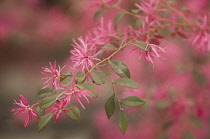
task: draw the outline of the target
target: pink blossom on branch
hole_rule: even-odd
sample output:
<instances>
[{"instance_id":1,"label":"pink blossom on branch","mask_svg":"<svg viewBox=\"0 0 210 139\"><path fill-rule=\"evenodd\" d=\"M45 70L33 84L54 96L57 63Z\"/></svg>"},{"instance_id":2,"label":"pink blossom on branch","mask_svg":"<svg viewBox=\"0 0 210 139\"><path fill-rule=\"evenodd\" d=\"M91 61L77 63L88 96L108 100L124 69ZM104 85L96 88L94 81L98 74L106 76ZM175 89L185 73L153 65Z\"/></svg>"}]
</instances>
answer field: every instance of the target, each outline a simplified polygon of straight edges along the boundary
<instances>
[{"instance_id":1,"label":"pink blossom on branch","mask_svg":"<svg viewBox=\"0 0 210 139\"><path fill-rule=\"evenodd\" d=\"M45 71L44 72L40 72L43 74L47 76L47 77L42 78L42 79L46 79L46 81L42 83L47 84L41 89L43 89L50 86L51 84L52 86L52 90L55 91L57 90L60 85L60 81L61 73L62 69L66 66L63 66L61 69L59 65L57 70L56 67L56 62L55 60L53 64L50 62L49 61L50 67L50 68L43 67L41 68Z\"/></svg>"},{"instance_id":2,"label":"pink blossom on branch","mask_svg":"<svg viewBox=\"0 0 210 139\"><path fill-rule=\"evenodd\" d=\"M155 24L156 23L161 26L160 20L161 21L169 21L166 19L160 18L158 14L160 13L158 12L166 11L166 9L158 9L159 4L159 0L147 0L149 1L145 1L140 4L140 5L136 3L135 6L141 10L147 15L143 16L139 16L143 18L148 25L149 26L154 26Z\"/></svg>"},{"instance_id":3,"label":"pink blossom on branch","mask_svg":"<svg viewBox=\"0 0 210 139\"><path fill-rule=\"evenodd\" d=\"M71 108L67 108L66 110L65 106L68 104L65 100L64 102L62 98L61 100L55 102L53 107L49 107L48 109L49 109L51 113L52 111L55 116L55 118L54 122L57 123L63 111L66 115L68 113Z\"/></svg>"},{"instance_id":4,"label":"pink blossom on branch","mask_svg":"<svg viewBox=\"0 0 210 139\"><path fill-rule=\"evenodd\" d=\"M89 42L88 38L87 36L84 40L82 37L79 37L78 39L80 43L78 43L74 40L73 39L74 45L73 43L74 49L69 52L72 54L71 59L75 64L74 63L74 68L78 68L82 71L89 70L90 67L94 66L95 63L93 62L99 61L101 60L96 57L102 52L102 50L98 51L94 43Z\"/></svg>"},{"instance_id":5,"label":"pink blossom on branch","mask_svg":"<svg viewBox=\"0 0 210 139\"><path fill-rule=\"evenodd\" d=\"M85 88L80 90L81 89L78 89L75 83L75 75L72 80L72 85L71 87L63 85L62 86L63 88L58 89L64 91L56 97L59 98L60 96L64 96L63 100L67 103L69 104L71 100L72 96L76 96L75 97L79 103L82 107L82 108L86 109L85 108L81 101L86 102L84 103L89 103L89 101L87 97L93 98L92 97L92 96L87 93L91 93L93 91L91 90L87 90L86 92ZM81 98L84 97L85 99L85 100Z\"/></svg>"},{"instance_id":6,"label":"pink blossom on branch","mask_svg":"<svg viewBox=\"0 0 210 139\"><path fill-rule=\"evenodd\" d=\"M120 39L117 35L119 32L115 30L112 22L110 21L106 22L105 23L103 18L102 17L100 20L100 26L97 27L93 29L94 38L92 38L96 43L98 45L104 45L108 43L109 43L113 42L111 41L115 39L120 40Z\"/></svg>"},{"instance_id":7,"label":"pink blossom on branch","mask_svg":"<svg viewBox=\"0 0 210 139\"><path fill-rule=\"evenodd\" d=\"M22 108L12 108L12 111L17 111L13 114L16 115L18 114L25 115L25 120L24 127L27 127L28 126L30 121L31 121L33 116L38 119L38 117L36 113L37 112L33 110L28 103L28 102L27 98L21 95L19 95L20 103L19 103L14 100L14 103L13 104L18 106Z\"/></svg>"},{"instance_id":8,"label":"pink blossom on branch","mask_svg":"<svg viewBox=\"0 0 210 139\"><path fill-rule=\"evenodd\" d=\"M209 20L208 16L206 15L205 14L204 19L202 23L197 22L197 24L200 29L200 31L199 32L195 31L193 32L192 36L188 41L190 44L194 46L194 47L202 52L205 52L210 51L210 28L208 24Z\"/></svg>"},{"instance_id":9,"label":"pink blossom on branch","mask_svg":"<svg viewBox=\"0 0 210 139\"><path fill-rule=\"evenodd\" d=\"M147 44L150 45L151 49L151 51L148 51L142 50L138 48L133 49L132 51L136 51L139 55L139 58L137 59L142 59L142 58L146 61L148 61L152 63L153 64L154 64L154 60L155 58L159 58L161 57L161 53L162 53L164 52L165 54L165 50L163 48L157 45L153 44Z\"/></svg>"}]
</instances>

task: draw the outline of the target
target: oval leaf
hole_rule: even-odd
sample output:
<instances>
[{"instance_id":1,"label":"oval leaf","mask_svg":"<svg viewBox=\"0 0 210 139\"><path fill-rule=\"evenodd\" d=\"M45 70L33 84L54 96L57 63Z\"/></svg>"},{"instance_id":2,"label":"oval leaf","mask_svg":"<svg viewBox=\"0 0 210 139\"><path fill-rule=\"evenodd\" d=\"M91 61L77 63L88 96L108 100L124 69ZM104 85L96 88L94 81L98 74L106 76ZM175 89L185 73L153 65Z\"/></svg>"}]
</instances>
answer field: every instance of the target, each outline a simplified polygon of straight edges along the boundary
<instances>
[{"instance_id":1,"label":"oval leaf","mask_svg":"<svg viewBox=\"0 0 210 139\"><path fill-rule=\"evenodd\" d=\"M85 80L85 73L83 72L77 72L76 75L76 83L83 83Z\"/></svg>"},{"instance_id":2,"label":"oval leaf","mask_svg":"<svg viewBox=\"0 0 210 139\"><path fill-rule=\"evenodd\" d=\"M37 114L40 119L43 115L44 115L45 111L46 110L42 109L38 106L36 109Z\"/></svg>"},{"instance_id":3,"label":"oval leaf","mask_svg":"<svg viewBox=\"0 0 210 139\"><path fill-rule=\"evenodd\" d=\"M53 96L47 97L43 99L40 103L40 108L44 109L50 106L56 101L56 97L58 96L55 95Z\"/></svg>"},{"instance_id":4,"label":"oval leaf","mask_svg":"<svg viewBox=\"0 0 210 139\"><path fill-rule=\"evenodd\" d=\"M124 12L120 12L122 13L119 13L115 16L114 21L114 26L116 30L118 25L118 24L120 20L120 18L121 20L124 15Z\"/></svg>"},{"instance_id":5,"label":"oval leaf","mask_svg":"<svg viewBox=\"0 0 210 139\"><path fill-rule=\"evenodd\" d=\"M40 98L45 97L49 95L53 92L50 88L46 88L41 90L38 92L38 97Z\"/></svg>"},{"instance_id":6,"label":"oval leaf","mask_svg":"<svg viewBox=\"0 0 210 139\"><path fill-rule=\"evenodd\" d=\"M135 45L142 50L149 52L153 49L151 47L148 43L144 42L134 42L136 43L131 43Z\"/></svg>"},{"instance_id":7,"label":"oval leaf","mask_svg":"<svg viewBox=\"0 0 210 139\"><path fill-rule=\"evenodd\" d=\"M96 20L108 9L104 8L106 9L102 9L96 12L94 16L94 20Z\"/></svg>"},{"instance_id":8,"label":"oval leaf","mask_svg":"<svg viewBox=\"0 0 210 139\"><path fill-rule=\"evenodd\" d=\"M129 88L138 88L139 86L132 80L128 78L121 78L117 80L113 83L117 84L122 85Z\"/></svg>"},{"instance_id":9,"label":"oval leaf","mask_svg":"<svg viewBox=\"0 0 210 139\"><path fill-rule=\"evenodd\" d=\"M100 72L96 70L94 70L90 72L90 74L95 84L100 85L105 83L106 79L106 74L104 72Z\"/></svg>"},{"instance_id":10,"label":"oval leaf","mask_svg":"<svg viewBox=\"0 0 210 139\"><path fill-rule=\"evenodd\" d=\"M119 120L118 122L119 126L120 129L123 134L125 134L126 131L128 126L128 122L125 114L123 111L120 111Z\"/></svg>"},{"instance_id":11,"label":"oval leaf","mask_svg":"<svg viewBox=\"0 0 210 139\"><path fill-rule=\"evenodd\" d=\"M80 119L80 110L75 106L71 105L71 108L68 114L67 115L73 120L78 122L82 121Z\"/></svg>"},{"instance_id":12,"label":"oval leaf","mask_svg":"<svg viewBox=\"0 0 210 139\"><path fill-rule=\"evenodd\" d=\"M144 101L138 97L136 96L131 96L124 98L122 101L122 102L124 105L136 107L144 104L146 102Z\"/></svg>"},{"instance_id":13,"label":"oval leaf","mask_svg":"<svg viewBox=\"0 0 210 139\"><path fill-rule=\"evenodd\" d=\"M114 45L109 43L105 45L101 48L106 49L117 50L118 48Z\"/></svg>"},{"instance_id":14,"label":"oval leaf","mask_svg":"<svg viewBox=\"0 0 210 139\"><path fill-rule=\"evenodd\" d=\"M111 66L115 73L117 74L121 77L125 77L130 78L130 72L126 64L122 62L117 60L114 60L110 61L110 59L108 62Z\"/></svg>"},{"instance_id":15,"label":"oval leaf","mask_svg":"<svg viewBox=\"0 0 210 139\"><path fill-rule=\"evenodd\" d=\"M49 114L42 116L39 121L38 126L38 132L40 132L44 129L51 119L52 119L53 115L54 114L50 113Z\"/></svg>"},{"instance_id":16,"label":"oval leaf","mask_svg":"<svg viewBox=\"0 0 210 139\"><path fill-rule=\"evenodd\" d=\"M87 90L93 90L92 93L87 93L93 97L97 97L98 95L97 90L93 84L89 83L83 83L77 86L81 89L85 88Z\"/></svg>"},{"instance_id":17,"label":"oval leaf","mask_svg":"<svg viewBox=\"0 0 210 139\"><path fill-rule=\"evenodd\" d=\"M105 108L106 114L108 118L109 120L114 113L115 109L115 95L113 95L106 101L105 106Z\"/></svg>"}]
</instances>

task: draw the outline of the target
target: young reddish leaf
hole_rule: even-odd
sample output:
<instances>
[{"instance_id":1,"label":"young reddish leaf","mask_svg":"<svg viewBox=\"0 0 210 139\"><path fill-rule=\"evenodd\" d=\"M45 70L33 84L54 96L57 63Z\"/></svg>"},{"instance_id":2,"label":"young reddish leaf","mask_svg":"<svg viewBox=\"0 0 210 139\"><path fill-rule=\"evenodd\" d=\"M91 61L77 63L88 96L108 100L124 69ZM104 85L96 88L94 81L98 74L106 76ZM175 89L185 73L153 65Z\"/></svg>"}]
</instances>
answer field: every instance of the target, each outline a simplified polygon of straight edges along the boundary
<instances>
[{"instance_id":1,"label":"young reddish leaf","mask_svg":"<svg viewBox=\"0 0 210 139\"><path fill-rule=\"evenodd\" d=\"M91 93L87 93L93 97L97 97L98 95L97 90L93 84L89 83L83 83L77 86L81 89L86 88L86 90L93 90L93 92Z\"/></svg>"},{"instance_id":2,"label":"young reddish leaf","mask_svg":"<svg viewBox=\"0 0 210 139\"><path fill-rule=\"evenodd\" d=\"M115 72L117 74L121 77L125 77L130 78L130 72L126 64L122 62L117 60L113 60L111 61L109 60L108 62L111 66L112 68Z\"/></svg>"},{"instance_id":3,"label":"young reddish leaf","mask_svg":"<svg viewBox=\"0 0 210 139\"><path fill-rule=\"evenodd\" d=\"M138 97L136 96L130 96L125 98L122 100L122 102L123 104L129 106L137 107L144 104L146 102L144 101Z\"/></svg>"},{"instance_id":4,"label":"young reddish leaf","mask_svg":"<svg viewBox=\"0 0 210 139\"><path fill-rule=\"evenodd\" d=\"M41 90L38 92L38 97L40 98L45 97L49 95L53 92L50 88L46 88Z\"/></svg>"},{"instance_id":5,"label":"young reddish leaf","mask_svg":"<svg viewBox=\"0 0 210 139\"><path fill-rule=\"evenodd\" d=\"M96 20L108 9L104 8L106 9L102 9L96 12L94 16L94 20Z\"/></svg>"},{"instance_id":6,"label":"young reddish leaf","mask_svg":"<svg viewBox=\"0 0 210 139\"><path fill-rule=\"evenodd\" d=\"M121 20L124 15L124 12L120 12L122 13L119 13L115 16L114 21L114 26L116 30L118 25L118 24L120 20L120 18Z\"/></svg>"},{"instance_id":7,"label":"young reddish leaf","mask_svg":"<svg viewBox=\"0 0 210 139\"><path fill-rule=\"evenodd\" d=\"M44 114L45 112L45 109L42 109L38 106L36 109L37 114L40 119Z\"/></svg>"},{"instance_id":8,"label":"young reddish leaf","mask_svg":"<svg viewBox=\"0 0 210 139\"><path fill-rule=\"evenodd\" d=\"M177 34L181 37L185 38L186 40L187 37L184 33L177 31Z\"/></svg>"},{"instance_id":9,"label":"young reddish leaf","mask_svg":"<svg viewBox=\"0 0 210 139\"><path fill-rule=\"evenodd\" d=\"M73 120L77 122L80 122L81 121L80 116L80 110L75 106L72 105L70 106L71 108L68 114L67 115Z\"/></svg>"},{"instance_id":10,"label":"young reddish leaf","mask_svg":"<svg viewBox=\"0 0 210 139\"><path fill-rule=\"evenodd\" d=\"M153 49L151 47L148 43L144 42L134 42L136 43L131 43L135 45L142 50L149 52Z\"/></svg>"},{"instance_id":11,"label":"young reddish leaf","mask_svg":"<svg viewBox=\"0 0 210 139\"><path fill-rule=\"evenodd\" d=\"M50 106L56 101L56 97L58 96L55 95L53 96L47 97L43 99L40 103L40 108L44 109Z\"/></svg>"},{"instance_id":12,"label":"young reddish leaf","mask_svg":"<svg viewBox=\"0 0 210 139\"><path fill-rule=\"evenodd\" d=\"M160 39L164 39L165 37L161 35L153 35L157 38Z\"/></svg>"},{"instance_id":13,"label":"young reddish leaf","mask_svg":"<svg viewBox=\"0 0 210 139\"><path fill-rule=\"evenodd\" d=\"M138 88L139 86L132 80L128 78L121 78L117 80L113 83L117 84L122 85L129 88Z\"/></svg>"},{"instance_id":14,"label":"young reddish leaf","mask_svg":"<svg viewBox=\"0 0 210 139\"><path fill-rule=\"evenodd\" d=\"M106 74L104 72L100 72L96 70L94 70L90 72L90 74L95 84L100 85L105 83L106 79Z\"/></svg>"},{"instance_id":15,"label":"young reddish leaf","mask_svg":"<svg viewBox=\"0 0 210 139\"><path fill-rule=\"evenodd\" d=\"M123 134L125 134L126 131L128 126L128 122L125 114L124 111L120 111L119 119L118 124L120 129Z\"/></svg>"},{"instance_id":16,"label":"young reddish leaf","mask_svg":"<svg viewBox=\"0 0 210 139\"><path fill-rule=\"evenodd\" d=\"M114 113L115 109L115 95L114 94L106 101L105 106L106 114L109 120L111 117Z\"/></svg>"},{"instance_id":17,"label":"young reddish leaf","mask_svg":"<svg viewBox=\"0 0 210 139\"><path fill-rule=\"evenodd\" d=\"M159 45L160 43L158 39L150 39L149 43L150 42L152 44Z\"/></svg>"},{"instance_id":18,"label":"young reddish leaf","mask_svg":"<svg viewBox=\"0 0 210 139\"><path fill-rule=\"evenodd\" d=\"M50 113L49 114L42 116L39 121L38 126L38 132L40 132L44 129L51 119L52 119L53 115L54 114Z\"/></svg>"}]
</instances>

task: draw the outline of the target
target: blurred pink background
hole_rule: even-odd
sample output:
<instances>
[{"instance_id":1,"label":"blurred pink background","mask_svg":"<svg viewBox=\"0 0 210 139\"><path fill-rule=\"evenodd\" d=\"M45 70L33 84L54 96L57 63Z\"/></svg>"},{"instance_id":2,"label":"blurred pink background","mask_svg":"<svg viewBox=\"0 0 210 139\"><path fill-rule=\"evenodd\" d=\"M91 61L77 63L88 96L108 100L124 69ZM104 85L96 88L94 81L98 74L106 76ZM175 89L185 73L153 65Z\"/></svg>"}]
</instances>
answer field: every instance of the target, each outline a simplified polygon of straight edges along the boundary
<instances>
[{"instance_id":1,"label":"blurred pink background","mask_svg":"<svg viewBox=\"0 0 210 139\"><path fill-rule=\"evenodd\" d=\"M40 72L42 67L48 66L48 62L57 60L58 65L62 65L69 64L66 66L70 68L71 62L69 59L70 53L68 51L72 49L71 42L72 38L85 35L99 22L93 20L94 13L98 10L97 7L89 8L88 5L93 0L59 0L0 0L0 7L0 84L0 138L5 139L29 139L37 139L65 139L69 138L76 139L108 139L112 138L117 139L180 139L210 139L210 90L210 57L208 52L206 55L201 55L195 52L191 46L187 46L185 41L179 38L166 41L163 45L166 46L167 53L163 54L164 59L160 59L156 60L154 66L146 64L141 59L139 62L137 53L130 53L132 49L127 48L120 54L124 56L117 55L114 59L119 59L125 62L131 70L131 78L139 83L140 89L135 90L118 88L119 92L123 92L122 97L133 95L137 95L147 102L144 106L137 108L126 108L129 125L127 133L123 136L120 131L117 124L117 115L113 116L110 121L107 119L104 108L104 103L111 94L111 89L107 89L108 83L99 88L99 99L91 99L91 104L88 104L86 109L81 111L82 123L76 123L71 120L64 119L60 120L58 124L51 123L41 134L36 131L37 126L36 122L31 124L28 128L24 128L20 121L15 120L11 111L13 100L18 98L18 94L24 94L28 96L29 102L33 103L37 101L36 93L43 87L41 79L43 76ZM192 9L196 14L201 12L201 8L204 12L209 12L209 2L204 0L196 0L192 2L188 0L183 3ZM117 12L114 10L106 13L104 18L107 20L113 18ZM124 7L131 7L132 1L123 1ZM177 0L178 3L183 1Z\"/></svg>"}]
</instances>

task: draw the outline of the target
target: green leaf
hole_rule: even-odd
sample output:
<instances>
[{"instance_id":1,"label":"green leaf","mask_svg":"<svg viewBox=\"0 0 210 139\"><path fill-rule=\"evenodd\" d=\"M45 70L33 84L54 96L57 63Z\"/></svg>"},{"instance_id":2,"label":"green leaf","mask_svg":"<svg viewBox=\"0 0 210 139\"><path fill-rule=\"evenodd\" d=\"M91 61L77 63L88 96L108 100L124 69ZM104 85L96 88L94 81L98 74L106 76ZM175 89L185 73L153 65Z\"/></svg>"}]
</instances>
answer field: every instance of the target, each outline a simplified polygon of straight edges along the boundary
<instances>
[{"instance_id":1,"label":"green leaf","mask_svg":"<svg viewBox=\"0 0 210 139\"><path fill-rule=\"evenodd\" d=\"M142 25L144 22L144 20L140 19L138 19L135 24L136 28L138 28L142 27Z\"/></svg>"},{"instance_id":2,"label":"green leaf","mask_svg":"<svg viewBox=\"0 0 210 139\"><path fill-rule=\"evenodd\" d=\"M137 107L141 105L145 104L145 101L144 101L138 97L136 96L131 96L124 98L121 102L125 105L130 106Z\"/></svg>"},{"instance_id":3,"label":"green leaf","mask_svg":"<svg viewBox=\"0 0 210 139\"><path fill-rule=\"evenodd\" d=\"M67 115L73 120L79 122L81 121L80 116L80 110L75 106L71 105L71 108L68 114Z\"/></svg>"},{"instance_id":4,"label":"green leaf","mask_svg":"<svg viewBox=\"0 0 210 139\"><path fill-rule=\"evenodd\" d=\"M56 101L56 97L58 96L55 95L53 96L47 97L43 99L40 103L40 108L44 109L50 106Z\"/></svg>"},{"instance_id":5,"label":"green leaf","mask_svg":"<svg viewBox=\"0 0 210 139\"><path fill-rule=\"evenodd\" d=\"M93 97L97 97L98 95L97 90L93 84L89 83L83 83L77 86L81 89L86 88L86 90L93 90L93 92L91 93L87 93Z\"/></svg>"},{"instance_id":6,"label":"green leaf","mask_svg":"<svg viewBox=\"0 0 210 139\"><path fill-rule=\"evenodd\" d=\"M120 12L122 13L119 13L115 16L114 21L114 26L116 30L118 25L118 24L120 20L120 18L121 20L124 15L124 12Z\"/></svg>"},{"instance_id":7,"label":"green leaf","mask_svg":"<svg viewBox=\"0 0 210 139\"><path fill-rule=\"evenodd\" d=\"M173 121L171 120L170 120L166 122L162 125L162 129L166 130L167 129L173 125Z\"/></svg>"},{"instance_id":8,"label":"green leaf","mask_svg":"<svg viewBox=\"0 0 210 139\"><path fill-rule=\"evenodd\" d=\"M171 104L171 101L169 100L160 100L162 101L157 101L155 105L156 108L161 110L162 109L168 108Z\"/></svg>"},{"instance_id":9,"label":"green leaf","mask_svg":"<svg viewBox=\"0 0 210 139\"><path fill-rule=\"evenodd\" d=\"M52 115L54 114L50 113L49 114L42 116L39 121L38 126L38 132L41 132L49 122L52 118L54 116Z\"/></svg>"},{"instance_id":10,"label":"green leaf","mask_svg":"<svg viewBox=\"0 0 210 139\"><path fill-rule=\"evenodd\" d=\"M110 61L110 59L108 62L112 68L115 72L117 74L121 77L125 77L130 78L130 72L126 64L122 62L117 60L114 60Z\"/></svg>"},{"instance_id":11,"label":"green leaf","mask_svg":"<svg viewBox=\"0 0 210 139\"><path fill-rule=\"evenodd\" d=\"M131 11L132 13L136 14L141 10L137 9L131 9Z\"/></svg>"},{"instance_id":12,"label":"green leaf","mask_svg":"<svg viewBox=\"0 0 210 139\"><path fill-rule=\"evenodd\" d=\"M40 119L44 114L45 112L45 109L42 109L38 106L36 109L37 114Z\"/></svg>"},{"instance_id":13,"label":"green leaf","mask_svg":"<svg viewBox=\"0 0 210 139\"><path fill-rule=\"evenodd\" d=\"M66 79L69 75L60 75L60 81L62 81Z\"/></svg>"},{"instance_id":14,"label":"green leaf","mask_svg":"<svg viewBox=\"0 0 210 139\"><path fill-rule=\"evenodd\" d=\"M49 95L53 92L50 88L46 88L41 90L38 92L38 97L40 98L45 97Z\"/></svg>"},{"instance_id":15,"label":"green leaf","mask_svg":"<svg viewBox=\"0 0 210 139\"><path fill-rule=\"evenodd\" d=\"M101 60L103 59L104 50L96 56L98 57L97 58Z\"/></svg>"},{"instance_id":16,"label":"green leaf","mask_svg":"<svg viewBox=\"0 0 210 139\"><path fill-rule=\"evenodd\" d=\"M206 76L197 70L193 70L195 71L192 71L192 74L194 78L198 83L200 86L204 86L207 80Z\"/></svg>"},{"instance_id":17,"label":"green leaf","mask_svg":"<svg viewBox=\"0 0 210 139\"><path fill-rule=\"evenodd\" d=\"M105 45L101 48L106 49L117 50L118 48L114 45L109 43Z\"/></svg>"},{"instance_id":18,"label":"green leaf","mask_svg":"<svg viewBox=\"0 0 210 139\"><path fill-rule=\"evenodd\" d=\"M96 20L108 9L104 8L106 9L102 9L96 12L94 16L94 20Z\"/></svg>"},{"instance_id":19,"label":"green leaf","mask_svg":"<svg viewBox=\"0 0 210 139\"><path fill-rule=\"evenodd\" d=\"M112 6L114 8L118 8L120 5L122 1L123 0L118 0L117 3Z\"/></svg>"},{"instance_id":20,"label":"green leaf","mask_svg":"<svg viewBox=\"0 0 210 139\"><path fill-rule=\"evenodd\" d=\"M132 80L128 78L121 78L117 80L113 83L117 84L122 85L129 88L138 88L139 86Z\"/></svg>"},{"instance_id":21,"label":"green leaf","mask_svg":"<svg viewBox=\"0 0 210 139\"><path fill-rule=\"evenodd\" d=\"M123 134L125 134L126 131L128 126L128 122L125 114L124 111L120 111L119 120L118 122L119 126L120 129Z\"/></svg>"},{"instance_id":22,"label":"green leaf","mask_svg":"<svg viewBox=\"0 0 210 139\"><path fill-rule=\"evenodd\" d=\"M196 137L193 133L189 131L185 131L183 136L184 138L185 139L196 139Z\"/></svg>"},{"instance_id":23,"label":"green leaf","mask_svg":"<svg viewBox=\"0 0 210 139\"><path fill-rule=\"evenodd\" d=\"M190 116L190 119L194 125L198 128L203 128L203 125L201 119L197 118L199 117L194 116Z\"/></svg>"},{"instance_id":24,"label":"green leaf","mask_svg":"<svg viewBox=\"0 0 210 139\"><path fill-rule=\"evenodd\" d=\"M105 83L106 79L106 74L104 72L100 72L96 70L94 70L90 72L90 74L95 84L100 85Z\"/></svg>"},{"instance_id":25,"label":"green leaf","mask_svg":"<svg viewBox=\"0 0 210 139\"><path fill-rule=\"evenodd\" d=\"M115 109L115 95L114 94L106 101L105 106L105 107L106 114L108 118L109 120L114 113Z\"/></svg>"},{"instance_id":26,"label":"green leaf","mask_svg":"<svg viewBox=\"0 0 210 139\"><path fill-rule=\"evenodd\" d=\"M85 81L85 73L83 72L77 72L76 75L76 83L82 82L81 83Z\"/></svg>"},{"instance_id":27,"label":"green leaf","mask_svg":"<svg viewBox=\"0 0 210 139\"><path fill-rule=\"evenodd\" d=\"M70 85L72 81L72 77L67 77L66 79L62 81L62 84L67 86Z\"/></svg>"},{"instance_id":28,"label":"green leaf","mask_svg":"<svg viewBox=\"0 0 210 139\"><path fill-rule=\"evenodd\" d=\"M147 51L145 52L149 52L153 49L151 47L148 43L144 42L134 42L136 43L131 43L135 45L142 50Z\"/></svg>"},{"instance_id":29,"label":"green leaf","mask_svg":"<svg viewBox=\"0 0 210 139\"><path fill-rule=\"evenodd\" d=\"M73 76L73 71L71 70L66 74L64 75Z\"/></svg>"}]
</instances>

